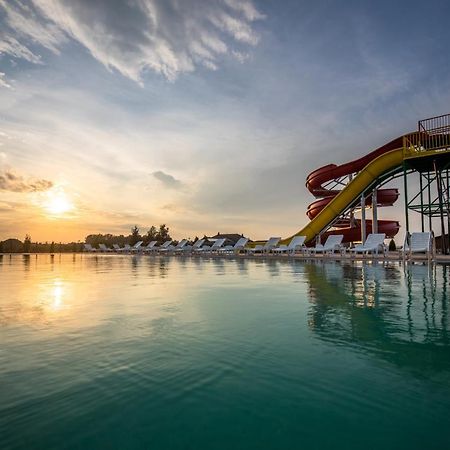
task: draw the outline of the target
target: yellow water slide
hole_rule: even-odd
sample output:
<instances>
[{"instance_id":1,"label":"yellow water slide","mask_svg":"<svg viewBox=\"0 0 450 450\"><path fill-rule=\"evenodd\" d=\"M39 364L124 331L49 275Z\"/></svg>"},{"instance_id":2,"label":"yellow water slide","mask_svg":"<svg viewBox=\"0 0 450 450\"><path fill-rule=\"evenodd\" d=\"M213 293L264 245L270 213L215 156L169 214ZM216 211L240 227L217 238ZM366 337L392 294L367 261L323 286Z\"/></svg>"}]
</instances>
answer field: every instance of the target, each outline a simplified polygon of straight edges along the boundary
<instances>
[{"instance_id":1,"label":"yellow water slide","mask_svg":"<svg viewBox=\"0 0 450 450\"><path fill-rule=\"evenodd\" d=\"M337 194L324 208L318 215L296 234L283 240L283 243L287 243L295 236L306 236L306 243L311 241L352 205L357 201L360 196L379 178L397 168L401 168L405 159L429 158L436 154L446 153L450 154L450 148L434 150L426 150L410 147L404 144L403 146L385 153L369 162L344 189Z\"/></svg>"}]
</instances>

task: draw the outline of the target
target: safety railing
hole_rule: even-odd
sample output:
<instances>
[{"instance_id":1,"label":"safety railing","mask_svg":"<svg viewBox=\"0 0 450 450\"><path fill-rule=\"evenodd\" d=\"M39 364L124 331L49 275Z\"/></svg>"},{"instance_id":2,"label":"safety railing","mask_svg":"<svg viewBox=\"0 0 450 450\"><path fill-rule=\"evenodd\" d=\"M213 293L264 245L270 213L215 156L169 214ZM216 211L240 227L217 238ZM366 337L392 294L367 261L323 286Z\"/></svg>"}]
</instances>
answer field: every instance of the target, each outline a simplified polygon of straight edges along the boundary
<instances>
[{"instance_id":1,"label":"safety railing","mask_svg":"<svg viewBox=\"0 0 450 450\"><path fill-rule=\"evenodd\" d=\"M450 150L450 114L434 117L422 120L418 122L418 131L404 136L403 141L405 156L411 156L420 153L430 151L445 151Z\"/></svg>"}]
</instances>

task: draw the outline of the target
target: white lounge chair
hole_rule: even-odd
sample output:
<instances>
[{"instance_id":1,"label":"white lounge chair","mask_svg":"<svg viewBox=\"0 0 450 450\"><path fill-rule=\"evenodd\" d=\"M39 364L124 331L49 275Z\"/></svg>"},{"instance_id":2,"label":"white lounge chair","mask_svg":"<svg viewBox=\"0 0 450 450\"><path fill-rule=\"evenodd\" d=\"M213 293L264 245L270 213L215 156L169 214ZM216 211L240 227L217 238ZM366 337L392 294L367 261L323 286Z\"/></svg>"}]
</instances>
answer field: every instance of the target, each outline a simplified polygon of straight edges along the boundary
<instances>
[{"instance_id":1,"label":"white lounge chair","mask_svg":"<svg viewBox=\"0 0 450 450\"><path fill-rule=\"evenodd\" d=\"M117 244L113 244L113 249L111 250L118 252L122 251L121 250L121 247Z\"/></svg>"},{"instance_id":2,"label":"white lounge chair","mask_svg":"<svg viewBox=\"0 0 450 450\"><path fill-rule=\"evenodd\" d=\"M181 253L186 245L187 245L188 241L187 239L182 239L173 249L172 251L175 253Z\"/></svg>"},{"instance_id":3,"label":"white lounge chair","mask_svg":"<svg viewBox=\"0 0 450 450\"><path fill-rule=\"evenodd\" d=\"M423 253L430 259L434 257L435 251L434 241L434 237L432 232L415 232L406 234L403 249L403 253L404 257L411 256L418 253Z\"/></svg>"},{"instance_id":4,"label":"white lounge chair","mask_svg":"<svg viewBox=\"0 0 450 450\"><path fill-rule=\"evenodd\" d=\"M167 240L169 241L165 241L161 246L155 248L156 251L161 252L163 253L168 251L171 246L171 245L173 241L171 240ZM174 248L174 246L171 247Z\"/></svg>"},{"instance_id":5,"label":"white lounge chair","mask_svg":"<svg viewBox=\"0 0 450 450\"><path fill-rule=\"evenodd\" d=\"M377 254L381 251L385 256L387 248L384 243L385 237L385 233L377 233L373 234L369 234L364 244L360 244L349 250L351 253L355 253L369 254L367 253Z\"/></svg>"},{"instance_id":6,"label":"white lounge chair","mask_svg":"<svg viewBox=\"0 0 450 450\"><path fill-rule=\"evenodd\" d=\"M248 238L242 237L234 244L236 245L229 245L218 249L218 253L228 254L237 253L242 250L244 250L245 247L248 241Z\"/></svg>"},{"instance_id":7,"label":"white lounge chair","mask_svg":"<svg viewBox=\"0 0 450 450\"><path fill-rule=\"evenodd\" d=\"M273 253L278 254L286 253L289 254L294 254L296 251L301 250L303 254L306 249L305 245L304 244L306 237L304 236L294 236L291 240L288 245L280 245L280 246L273 249Z\"/></svg>"},{"instance_id":8,"label":"white lounge chair","mask_svg":"<svg viewBox=\"0 0 450 450\"><path fill-rule=\"evenodd\" d=\"M315 254L319 253L326 254L332 254L336 251L340 251L342 254L343 248L341 244L344 236L342 235L329 235L326 241L323 245L319 244L314 247L309 249L309 252Z\"/></svg>"},{"instance_id":9,"label":"white lounge chair","mask_svg":"<svg viewBox=\"0 0 450 450\"><path fill-rule=\"evenodd\" d=\"M128 244L125 244L124 247L120 248L117 249L117 251L122 253L129 252L130 252L132 247Z\"/></svg>"},{"instance_id":10,"label":"white lounge chair","mask_svg":"<svg viewBox=\"0 0 450 450\"><path fill-rule=\"evenodd\" d=\"M91 246L93 245L85 243L84 246L84 251L89 252L96 252L99 251L95 248Z\"/></svg>"},{"instance_id":11,"label":"white lounge chair","mask_svg":"<svg viewBox=\"0 0 450 450\"><path fill-rule=\"evenodd\" d=\"M221 238L215 240L212 246L204 246L198 249L197 248L197 253L203 254L204 253L211 253L216 252L222 247L226 240L225 238Z\"/></svg>"},{"instance_id":12,"label":"white lounge chair","mask_svg":"<svg viewBox=\"0 0 450 450\"><path fill-rule=\"evenodd\" d=\"M141 247L140 251L144 253L149 253L153 251L155 251L155 249L154 249L157 242L156 240L150 242L146 245L147 246Z\"/></svg>"},{"instance_id":13,"label":"white lounge chair","mask_svg":"<svg viewBox=\"0 0 450 450\"><path fill-rule=\"evenodd\" d=\"M105 252L111 252L114 251L110 248L106 247L106 245L102 243L98 245L100 246L99 247L100 251Z\"/></svg>"},{"instance_id":14,"label":"white lounge chair","mask_svg":"<svg viewBox=\"0 0 450 450\"><path fill-rule=\"evenodd\" d=\"M254 254L259 252L260 253L266 253L270 252L275 248L276 248L278 244L281 239L281 237L272 237L263 245L256 245L255 247L247 249L247 252L250 253Z\"/></svg>"},{"instance_id":15,"label":"white lounge chair","mask_svg":"<svg viewBox=\"0 0 450 450\"><path fill-rule=\"evenodd\" d=\"M137 253L140 249L143 243L143 241L139 241L133 245L130 250L131 253Z\"/></svg>"},{"instance_id":16,"label":"white lounge chair","mask_svg":"<svg viewBox=\"0 0 450 450\"><path fill-rule=\"evenodd\" d=\"M182 250L182 252L186 253L190 252L192 253L194 252L202 246L205 241L205 239L197 239L199 240L195 241L193 245L185 245Z\"/></svg>"}]
</instances>

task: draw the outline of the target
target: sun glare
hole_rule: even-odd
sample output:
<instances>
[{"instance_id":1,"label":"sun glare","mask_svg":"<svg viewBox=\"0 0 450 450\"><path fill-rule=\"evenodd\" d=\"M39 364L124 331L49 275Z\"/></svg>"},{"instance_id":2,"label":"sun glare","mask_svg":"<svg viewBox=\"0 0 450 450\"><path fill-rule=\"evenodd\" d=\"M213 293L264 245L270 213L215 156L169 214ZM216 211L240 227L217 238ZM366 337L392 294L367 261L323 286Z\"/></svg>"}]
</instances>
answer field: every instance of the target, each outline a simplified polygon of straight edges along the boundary
<instances>
[{"instance_id":1,"label":"sun glare","mask_svg":"<svg viewBox=\"0 0 450 450\"><path fill-rule=\"evenodd\" d=\"M59 190L52 190L47 192L47 195L43 205L44 209L52 216L62 216L73 209L73 205L68 197L64 191L57 189Z\"/></svg>"}]
</instances>

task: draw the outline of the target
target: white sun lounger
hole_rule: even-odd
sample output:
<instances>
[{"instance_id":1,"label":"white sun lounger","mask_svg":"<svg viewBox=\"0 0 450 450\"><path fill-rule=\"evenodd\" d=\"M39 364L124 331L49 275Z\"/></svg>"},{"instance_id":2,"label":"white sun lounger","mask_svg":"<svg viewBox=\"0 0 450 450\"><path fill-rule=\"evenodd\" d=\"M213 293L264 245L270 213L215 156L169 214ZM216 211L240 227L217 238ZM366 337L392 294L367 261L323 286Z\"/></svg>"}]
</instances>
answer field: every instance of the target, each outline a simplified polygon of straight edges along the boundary
<instances>
[{"instance_id":1,"label":"white sun lounger","mask_svg":"<svg viewBox=\"0 0 450 450\"><path fill-rule=\"evenodd\" d=\"M144 253L149 253L156 250L154 248L157 242L156 240L150 242L145 246L140 248L140 251Z\"/></svg>"},{"instance_id":2,"label":"white sun lounger","mask_svg":"<svg viewBox=\"0 0 450 450\"><path fill-rule=\"evenodd\" d=\"M161 246L155 248L156 251L161 252L163 253L168 251L170 247L174 248L174 246L171 246L171 245L173 241L171 240L167 240L169 241L165 241Z\"/></svg>"},{"instance_id":3,"label":"white sun lounger","mask_svg":"<svg viewBox=\"0 0 450 450\"><path fill-rule=\"evenodd\" d=\"M319 253L326 254L332 254L336 251L340 251L342 254L343 248L341 244L344 236L340 234L341 235L329 235L326 241L323 245L319 244L314 247L309 249L309 252L315 254Z\"/></svg>"},{"instance_id":4,"label":"white sun lounger","mask_svg":"<svg viewBox=\"0 0 450 450\"><path fill-rule=\"evenodd\" d=\"M216 252L222 247L226 240L225 238L222 238L215 240L212 246L204 246L198 249L197 248L197 253L203 254L204 253L211 253Z\"/></svg>"},{"instance_id":5,"label":"white sun lounger","mask_svg":"<svg viewBox=\"0 0 450 450\"><path fill-rule=\"evenodd\" d=\"M193 245L186 245L183 249L184 252L194 252L198 249L201 248L205 241L205 239L197 239L199 240L195 241Z\"/></svg>"},{"instance_id":6,"label":"white sun lounger","mask_svg":"<svg viewBox=\"0 0 450 450\"><path fill-rule=\"evenodd\" d=\"M187 245L188 241L187 239L182 239L173 249L172 251L176 253L178 253L182 252L185 246Z\"/></svg>"},{"instance_id":7,"label":"white sun lounger","mask_svg":"<svg viewBox=\"0 0 450 450\"><path fill-rule=\"evenodd\" d=\"M218 253L228 254L237 253L242 250L244 250L245 246L248 242L248 238L242 237L234 244L236 245L229 245L218 249Z\"/></svg>"},{"instance_id":8,"label":"white sun lounger","mask_svg":"<svg viewBox=\"0 0 450 450\"><path fill-rule=\"evenodd\" d=\"M183 253L192 253L202 246L205 241L205 239L197 239L199 240L195 241L193 245L190 245L188 244L183 247L181 251Z\"/></svg>"},{"instance_id":9,"label":"white sun lounger","mask_svg":"<svg viewBox=\"0 0 450 450\"><path fill-rule=\"evenodd\" d=\"M403 250L404 257L410 257L414 254L420 253L418 254L424 253L430 260L434 255L435 251L433 233L431 232L414 232L410 234L406 233L405 240Z\"/></svg>"},{"instance_id":10,"label":"white sun lounger","mask_svg":"<svg viewBox=\"0 0 450 450\"><path fill-rule=\"evenodd\" d=\"M367 253L377 254L381 251L385 256L387 248L384 243L385 237L385 233L378 233L374 234L369 234L364 244L360 244L349 250L351 253L355 253L369 254Z\"/></svg>"},{"instance_id":11,"label":"white sun lounger","mask_svg":"<svg viewBox=\"0 0 450 450\"><path fill-rule=\"evenodd\" d=\"M132 253L136 253L140 250L143 243L143 241L138 241L138 242L134 244L135 245L131 247L130 252Z\"/></svg>"},{"instance_id":12,"label":"white sun lounger","mask_svg":"<svg viewBox=\"0 0 450 450\"><path fill-rule=\"evenodd\" d=\"M304 236L294 236L291 240L288 245L280 245L280 246L273 249L273 253L280 254L285 253L290 254L294 254L296 251L301 250L303 254L306 248L304 244L306 237Z\"/></svg>"},{"instance_id":13,"label":"white sun lounger","mask_svg":"<svg viewBox=\"0 0 450 450\"><path fill-rule=\"evenodd\" d=\"M246 249L248 253L250 253L254 254L259 252L260 253L266 253L270 252L275 248L276 248L278 244L281 239L281 237L272 237L263 245L257 245L253 248Z\"/></svg>"},{"instance_id":14,"label":"white sun lounger","mask_svg":"<svg viewBox=\"0 0 450 450\"><path fill-rule=\"evenodd\" d=\"M121 247L117 244L113 244L113 248L112 250L117 252L121 251Z\"/></svg>"},{"instance_id":15,"label":"white sun lounger","mask_svg":"<svg viewBox=\"0 0 450 450\"><path fill-rule=\"evenodd\" d=\"M97 249L95 248L91 246L93 245L85 243L84 246L84 251L89 252L97 252Z\"/></svg>"},{"instance_id":16,"label":"white sun lounger","mask_svg":"<svg viewBox=\"0 0 450 450\"><path fill-rule=\"evenodd\" d=\"M99 247L100 251L105 252L111 252L114 251L110 248L106 247L106 245L102 243L98 245L100 246Z\"/></svg>"},{"instance_id":17,"label":"white sun lounger","mask_svg":"<svg viewBox=\"0 0 450 450\"><path fill-rule=\"evenodd\" d=\"M117 251L125 253L126 252L130 252L132 247L128 244L125 244L123 248L121 248L117 249Z\"/></svg>"}]
</instances>

